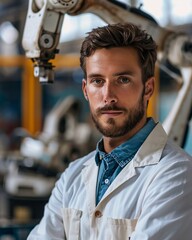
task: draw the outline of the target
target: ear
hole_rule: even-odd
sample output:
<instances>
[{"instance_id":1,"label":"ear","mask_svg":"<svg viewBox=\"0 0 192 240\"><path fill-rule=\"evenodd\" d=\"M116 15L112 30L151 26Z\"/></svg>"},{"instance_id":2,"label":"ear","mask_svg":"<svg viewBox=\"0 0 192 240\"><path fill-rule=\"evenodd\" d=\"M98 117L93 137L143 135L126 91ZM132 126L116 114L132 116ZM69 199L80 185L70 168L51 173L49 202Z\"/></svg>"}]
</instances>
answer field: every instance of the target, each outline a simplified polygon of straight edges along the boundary
<instances>
[{"instance_id":1,"label":"ear","mask_svg":"<svg viewBox=\"0 0 192 240\"><path fill-rule=\"evenodd\" d=\"M82 89L85 99L88 101L87 91L86 86L87 84L86 79L83 79L82 82Z\"/></svg>"},{"instance_id":2,"label":"ear","mask_svg":"<svg viewBox=\"0 0 192 240\"><path fill-rule=\"evenodd\" d=\"M148 79L145 84L144 97L147 99L145 100L149 100L153 94L154 90L154 77L152 77Z\"/></svg>"}]
</instances>

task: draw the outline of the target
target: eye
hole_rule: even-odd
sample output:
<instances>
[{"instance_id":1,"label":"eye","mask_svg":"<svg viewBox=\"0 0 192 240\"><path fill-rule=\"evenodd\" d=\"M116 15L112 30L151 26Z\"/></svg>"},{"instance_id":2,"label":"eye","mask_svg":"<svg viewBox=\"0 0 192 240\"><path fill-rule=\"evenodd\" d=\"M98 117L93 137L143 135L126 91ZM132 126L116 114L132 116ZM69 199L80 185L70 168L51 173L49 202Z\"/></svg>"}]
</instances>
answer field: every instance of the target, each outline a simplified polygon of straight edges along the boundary
<instances>
[{"instance_id":1,"label":"eye","mask_svg":"<svg viewBox=\"0 0 192 240\"><path fill-rule=\"evenodd\" d=\"M125 84L129 83L130 82L130 78L129 78L125 76L120 76L118 79L119 82Z\"/></svg>"},{"instance_id":2,"label":"eye","mask_svg":"<svg viewBox=\"0 0 192 240\"><path fill-rule=\"evenodd\" d=\"M90 82L95 85L102 85L104 81L102 80L104 79L98 78L93 78L93 80L92 78Z\"/></svg>"}]
</instances>

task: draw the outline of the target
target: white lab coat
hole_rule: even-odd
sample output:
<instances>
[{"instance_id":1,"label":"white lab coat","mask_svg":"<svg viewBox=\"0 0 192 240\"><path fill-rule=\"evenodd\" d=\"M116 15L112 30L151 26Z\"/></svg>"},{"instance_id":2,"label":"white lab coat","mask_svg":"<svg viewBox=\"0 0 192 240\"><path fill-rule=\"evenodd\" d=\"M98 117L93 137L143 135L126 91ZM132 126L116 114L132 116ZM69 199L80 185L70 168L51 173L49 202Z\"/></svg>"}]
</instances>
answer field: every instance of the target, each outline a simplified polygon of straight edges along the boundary
<instances>
[{"instance_id":1,"label":"white lab coat","mask_svg":"<svg viewBox=\"0 0 192 240\"><path fill-rule=\"evenodd\" d=\"M115 240L192 240L192 158L185 153L179 148L167 140L167 136L162 127L161 124L157 124L137 153L133 160L123 169L112 183L97 206L95 206L95 193L98 168L95 163L95 152L73 162L63 174L56 184L49 201L45 208L44 216L39 225L35 227L28 238L28 240Z\"/></svg>"}]
</instances>

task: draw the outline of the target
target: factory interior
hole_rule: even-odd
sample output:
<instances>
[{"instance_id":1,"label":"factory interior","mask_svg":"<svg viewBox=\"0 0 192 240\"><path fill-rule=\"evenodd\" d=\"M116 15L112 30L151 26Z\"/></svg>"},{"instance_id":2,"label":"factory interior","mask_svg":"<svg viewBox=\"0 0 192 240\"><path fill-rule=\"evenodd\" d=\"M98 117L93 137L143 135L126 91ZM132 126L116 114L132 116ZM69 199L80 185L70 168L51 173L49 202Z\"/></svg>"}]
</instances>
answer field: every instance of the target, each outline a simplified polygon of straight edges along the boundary
<instances>
[{"instance_id":1,"label":"factory interior","mask_svg":"<svg viewBox=\"0 0 192 240\"><path fill-rule=\"evenodd\" d=\"M82 83L83 73L79 66L79 52L82 39L92 28L105 25L106 21L97 15L89 12L78 14L63 13L64 17L58 44L59 52L52 61L54 66L54 75L43 77L35 75L34 62L27 56L23 41L25 32L25 42L37 32L36 21L34 17L34 23L27 25L27 18L29 3L34 2L44 3L44 0L0 0L0 240L24 240L30 231L43 215L44 206L48 200L53 187L60 174L65 170L69 163L95 149L96 143L101 137L100 133L95 129L90 117L88 104L82 93ZM158 121L162 122L171 138L175 141L187 152L192 156L192 59L192 38L192 0L179 1L175 0L119 0L115 1L106 0L102 3L118 4L119 8L127 6L127 10L132 9L139 10L132 12L136 17L143 13L157 22L162 29L169 29L179 35L181 31L183 37L190 40L185 48L186 58L182 61L189 63L183 65L171 63L168 56L173 53L180 43L169 41L170 52L163 49L165 53L156 67L156 75L157 87L148 110L150 115ZM72 1L60 1L67 4Z\"/></svg>"}]
</instances>

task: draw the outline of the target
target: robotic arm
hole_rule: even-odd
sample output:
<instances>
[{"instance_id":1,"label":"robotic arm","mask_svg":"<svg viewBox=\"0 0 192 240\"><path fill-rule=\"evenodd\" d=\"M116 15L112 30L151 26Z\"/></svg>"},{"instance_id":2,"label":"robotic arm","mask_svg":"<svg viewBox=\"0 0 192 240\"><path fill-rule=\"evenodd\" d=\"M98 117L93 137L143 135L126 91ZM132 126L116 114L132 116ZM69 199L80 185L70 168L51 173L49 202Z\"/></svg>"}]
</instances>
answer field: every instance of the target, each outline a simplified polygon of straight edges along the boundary
<instances>
[{"instance_id":1,"label":"robotic arm","mask_svg":"<svg viewBox=\"0 0 192 240\"><path fill-rule=\"evenodd\" d=\"M53 66L50 60L55 58L55 54L59 53L58 47L60 35L65 14L76 15L87 12L92 13L98 16L108 23L125 22L129 21L141 26L142 28L147 30L153 37L159 46L159 51L164 54L166 49L166 53L170 60L177 64L186 64L184 65L192 64L192 57L187 57L185 52L189 43L188 37L184 35L178 35L171 31L158 26L154 19L139 9L130 7L117 1L111 0L112 1L106 0L29 0L28 10L22 43L27 57L32 59L34 63L34 75L39 78L41 83L52 83L54 80ZM176 51L173 57L172 50L174 45L177 45ZM191 40L190 43L192 45Z\"/></svg>"},{"instance_id":2,"label":"robotic arm","mask_svg":"<svg viewBox=\"0 0 192 240\"><path fill-rule=\"evenodd\" d=\"M48 83L53 82L54 76L52 62L51 64L50 59L54 59L56 53L58 53L57 46L59 43L59 39L61 31L64 15L62 11L58 11L57 3L55 7L52 2L47 0L45 1L37 0L29 0L29 4L26 22L24 30L23 38L22 43L24 49L25 49L27 57L32 59L34 63L34 75L39 78L40 82L44 83Z\"/></svg>"}]
</instances>

